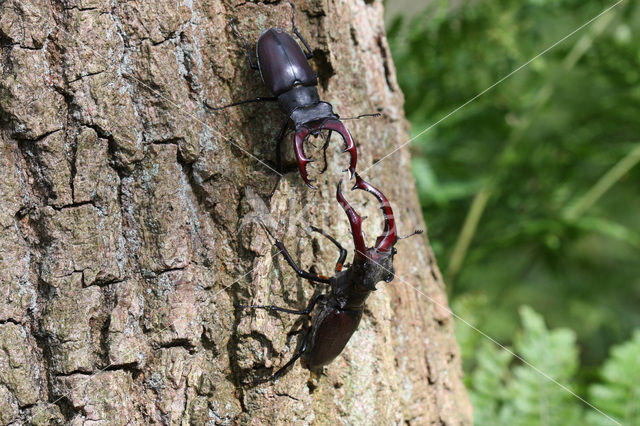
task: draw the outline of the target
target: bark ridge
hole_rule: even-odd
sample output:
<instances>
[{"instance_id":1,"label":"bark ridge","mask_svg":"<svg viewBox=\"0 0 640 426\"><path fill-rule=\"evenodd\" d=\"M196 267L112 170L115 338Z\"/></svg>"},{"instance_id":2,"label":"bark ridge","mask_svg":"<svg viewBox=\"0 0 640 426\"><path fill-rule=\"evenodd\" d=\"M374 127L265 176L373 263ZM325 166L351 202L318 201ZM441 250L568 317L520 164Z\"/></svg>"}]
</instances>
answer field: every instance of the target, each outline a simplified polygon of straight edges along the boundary
<instances>
[{"instance_id":1,"label":"bark ridge","mask_svg":"<svg viewBox=\"0 0 640 426\"><path fill-rule=\"evenodd\" d=\"M396 270L399 278L371 296L361 324L344 353L316 377L298 364L277 383L243 388L239 383L252 375L265 375L287 361L301 340L303 324L295 318L261 312L248 315L233 308L238 303L272 304L303 308L316 289L296 277L274 252L255 219L269 217L299 264L326 274L336 262L334 248L328 241L304 233L304 221L327 229L349 248L348 224L334 197L335 182L323 174L317 192L309 191L296 173L286 174L273 198L269 199L275 176L267 166L275 159L275 138L284 117L274 106L251 105L210 113L203 102L216 105L267 94L257 74L248 67L243 47L225 25L235 16L240 29L251 42L268 26L290 29L290 7L286 2L260 3L201 0L195 1L4 0L0 5L0 123L2 182L0 196L0 424L280 424L288 422L326 424L469 424L470 408L461 379L460 359L442 280L425 237L399 243ZM314 49L321 94L343 117L380 111L384 118L348 122L359 149L360 171L407 140L407 125L383 26L381 1L297 1L297 24ZM404 149L371 170L366 178L389 197L402 232L424 227L410 169L409 151ZM368 235L379 235L377 201L355 193L348 194L364 217ZM340 170L346 162L337 140L330 149L330 170ZM285 161L292 162L290 145L286 144Z\"/></svg>"}]
</instances>

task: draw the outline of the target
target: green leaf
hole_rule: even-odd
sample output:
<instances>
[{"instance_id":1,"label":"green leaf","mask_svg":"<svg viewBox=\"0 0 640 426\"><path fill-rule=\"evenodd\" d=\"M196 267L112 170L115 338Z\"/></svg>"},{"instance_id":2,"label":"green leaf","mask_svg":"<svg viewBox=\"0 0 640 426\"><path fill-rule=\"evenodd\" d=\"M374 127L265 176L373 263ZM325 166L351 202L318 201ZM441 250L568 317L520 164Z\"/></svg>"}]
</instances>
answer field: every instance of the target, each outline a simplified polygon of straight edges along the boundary
<instances>
[{"instance_id":1,"label":"green leaf","mask_svg":"<svg viewBox=\"0 0 640 426\"><path fill-rule=\"evenodd\" d=\"M474 423L479 426L484 425L495 425L498 410L501 403L507 396L504 391L508 373L508 365L512 358L510 353L485 340L481 345L476 355L477 362L477 366L472 375L470 396L474 409Z\"/></svg>"},{"instance_id":2,"label":"green leaf","mask_svg":"<svg viewBox=\"0 0 640 426\"><path fill-rule=\"evenodd\" d=\"M513 369L513 378L508 384L506 391L509 397L498 416L504 424L537 425L541 424L552 425L572 425L581 423L582 411L579 401L558 384L571 388L571 381L578 365L578 354L574 332L567 329L548 330L542 317L529 307L524 306L519 310L524 329L515 339L515 349L519 356L538 369L537 371L528 365L516 365Z\"/></svg>"},{"instance_id":3,"label":"green leaf","mask_svg":"<svg viewBox=\"0 0 640 426\"><path fill-rule=\"evenodd\" d=\"M640 426L640 328L634 332L631 340L612 348L610 357L605 363L601 371L603 383L591 385L589 389L589 395L593 404L611 416L618 419L621 423L630 426ZM588 417L589 423L595 425L611 424L598 415L591 412Z\"/></svg>"},{"instance_id":4,"label":"green leaf","mask_svg":"<svg viewBox=\"0 0 640 426\"><path fill-rule=\"evenodd\" d=\"M548 330L542 317L526 305L519 309L523 328L515 340L514 352L531 366L513 358L510 352L484 340L476 354L477 366L472 374L471 387L471 398L474 405L474 421L479 425L580 425L583 418L583 412L580 401L563 387L571 388L573 375L578 365L578 353L575 341L575 333L567 329Z\"/></svg>"}]
</instances>

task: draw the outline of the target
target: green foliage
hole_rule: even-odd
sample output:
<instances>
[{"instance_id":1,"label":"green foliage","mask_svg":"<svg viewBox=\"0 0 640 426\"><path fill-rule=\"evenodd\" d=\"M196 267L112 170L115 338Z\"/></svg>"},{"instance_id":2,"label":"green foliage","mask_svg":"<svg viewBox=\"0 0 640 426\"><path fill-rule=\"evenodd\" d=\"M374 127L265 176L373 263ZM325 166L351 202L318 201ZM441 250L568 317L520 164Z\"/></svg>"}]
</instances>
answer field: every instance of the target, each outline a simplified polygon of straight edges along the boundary
<instances>
[{"instance_id":1,"label":"green foliage","mask_svg":"<svg viewBox=\"0 0 640 426\"><path fill-rule=\"evenodd\" d=\"M581 368L575 372L577 389L583 390L596 379L597 366L605 360L609 347L626 339L634 328L640 327L640 214L640 124L638 117L640 105L640 3L626 1L489 90L485 90L615 2L609 1L547 0L507 0L463 2L436 0L420 15L407 22L397 19L388 31L398 77L406 99L405 109L413 127L413 166L432 244L443 269L454 307L466 309L463 316L491 336L516 346L517 306L530 305L550 323L575 329L582 351ZM477 348L477 338L472 331L461 337L466 371L479 364L477 351L465 349L465 345Z\"/></svg>"},{"instance_id":2,"label":"green foliage","mask_svg":"<svg viewBox=\"0 0 640 426\"><path fill-rule=\"evenodd\" d=\"M518 331L513 350L499 347L486 339L478 340L474 346L476 364L468 376L470 394L474 409L474 421L476 425L610 425L619 423L632 426L640 425L640 330L636 329L631 340L612 348L610 356L601 369L601 383L592 384L587 391L587 401L596 408L591 407L579 399L585 397L576 384L575 373L579 364L575 332L563 328L548 330L541 316L527 306L520 308L522 329Z\"/></svg>"},{"instance_id":3,"label":"green foliage","mask_svg":"<svg viewBox=\"0 0 640 426\"><path fill-rule=\"evenodd\" d=\"M483 293L473 293L469 292L458 297L452 301L452 309L459 317L464 319L474 326L481 324L485 324L488 320L489 312L487 308L487 296ZM473 328L459 322L455 329L456 339L460 346L463 357L463 366L465 371L470 371L475 364L475 362L479 362L478 358L480 352L476 353L484 337ZM470 355L475 353L475 357ZM464 378L468 380L468 375Z\"/></svg>"},{"instance_id":4,"label":"green foliage","mask_svg":"<svg viewBox=\"0 0 640 426\"><path fill-rule=\"evenodd\" d=\"M407 22L397 19L388 31L398 79L406 98L405 110L413 129L413 167L432 245L445 274L454 312L488 335L511 346L518 356L626 425L640 425L640 330L629 343L619 344L640 328L640 239L640 131L640 3L625 1L513 74L515 70L613 4L616 0L506 0L465 2L434 0L424 12ZM462 349L463 363L478 425L534 425L610 424L614 423L516 357L495 346L473 328L458 323L456 333ZM533 306L519 309L522 329L518 329L518 306ZM543 317L553 326L547 330Z\"/></svg>"},{"instance_id":5,"label":"green foliage","mask_svg":"<svg viewBox=\"0 0 640 426\"><path fill-rule=\"evenodd\" d=\"M575 341L575 333L568 329L559 329L548 331L541 316L535 313L531 308L523 307L520 312L524 329L515 340L515 350L522 358L535 367L535 369L528 365L519 365L513 368L513 379L507 386L507 391L512 398L512 404L504 406L499 418L506 420L505 424L540 424L565 425L578 424L581 414L581 408L575 397L558 384L566 386L573 377L578 365L578 353Z\"/></svg>"},{"instance_id":6,"label":"green foliage","mask_svg":"<svg viewBox=\"0 0 640 426\"><path fill-rule=\"evenodd\" d=\"M624 424L630 426L640 426L640 330L635 330L632 340L612 348L610 357L606 362L601 372L604 383L592 385L589 390L589 394L593 403L606 412L620 420ZM607 424L600 416L590 413L588 417L590 424L599 425Z\"/></svg>"},{"instance_id":7,"label":"green foliage","mask_svg":"<svg viewBox=\"0 0 640 426\"><path fill-rule=\"evenodd\" d=\"M474 408L474 423L479 426L486 425L495 425L498 414L503 404L510 399L506 389L505 384L509 379L509 372L508 367L512 357L511 353L497 347L492 343L484 340L481 344L476 356L478 365L471 375L471 389L470 396L472 404Z\"/></svg>"},{"instance_id":8,"label":"green foliage","mask_svg":"<svg viewBox=\"0 0 640 426\"><path fill-rule=\"evenodd\" d=\"M523 328L515 340L514 350L518 357L517 361L526 360L528 364L515 363L511 353L483 340L477 355L478 364L472 374L471 393L475 411L475 424L480 425L495 425L496 423L506 425L571 425L580 423L582 416L582 408L579 401L561 386L568 386L578 365L578 356L574 333L567 329L547 330L542 317L528 307L521 307L520 312Z\"/></svg>"}]
</instances>

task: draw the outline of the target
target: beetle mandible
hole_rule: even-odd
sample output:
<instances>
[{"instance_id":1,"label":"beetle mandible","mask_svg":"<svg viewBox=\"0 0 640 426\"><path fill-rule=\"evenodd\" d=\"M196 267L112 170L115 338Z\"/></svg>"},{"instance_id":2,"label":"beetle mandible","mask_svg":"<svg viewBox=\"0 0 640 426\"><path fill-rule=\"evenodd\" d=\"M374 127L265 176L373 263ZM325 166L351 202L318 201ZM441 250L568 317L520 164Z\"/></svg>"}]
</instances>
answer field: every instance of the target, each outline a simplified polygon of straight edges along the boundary
<instances>
[{"instance_id":1,"label":"beetle mandible","mask_svg":"<svg viewBox=\"0 0 640 426\"><path fill-rule=\"evenodd\" d=\"M343 270L347 252L337 240L318 228L311 226L312 230L326 236L340 251L333 278L326 277L302 270L295 262L283 244L263 225L264 229L273 240L276 247L299 276L308 280L329 285L329 293L315 296L304 310L294 310L271 305L238 305L242 309L253 308L308 316L314 311L311 321L311 325L304 338L300 350L281 368L268 378L255 381L254 383L261 383L279 378L302 355L310 370L314 370L328 364L341 353L356 330L363 314L365 303L370 293L376 290L376 284L381 281L390 282L394 279L393 259L397 251L394 246L399 239L408 237L423 232L418 230L406 237L397 237L393 212L387 198L376 188L356 174L356 182L353 188L367 191L375 196L380 203L384 216L384 224L383 233L377 238L374 247L367 248L362 230L362 218L345 199L341 190L341 182L337 185L336 198L348 217L355 248L353 263Z\"/></svg>"},{"instance_id":2,"label":"beetle mandible","mask_svg":"<svg viewBox=\"0 0 640 426\"><path fill-rule=\"evenodd\" d=\"M330 131L323 149L325 154L325 167L322 171L326 170L326 152L332 131L340 133L345 145L344 152L350 152L350 163L348 170L351 178L355 174L357 159L357 150L353 139L349 131L334 112L331 104L320 100L317 89L318 81L317 76L307 61L314 56L312 50L295 25L295 7L292 2L288 1L292 8L292 31L300 40L306 49L305 53L298 43L284 30L274 27L263 31L256 44L256 62L252 57L249 43L238 31L231 20L229 24L237 37L243 40L251 69L259 70L262 80L272 93L272 97L259 97L241 101L218 107L212 107L206 101L205 104L209 109L218 110L247 103L277 101L281 109L289 118L285 121L277 139L278 145L276 155L277 168L281 171L281 162L280 145L290 125L295 129L294 141L294 150L300 175L308 186L315 189L307 175L306 165L313 161L306 156L303 145L305 139L309 134L317 135L325 129ZM361 115L355 118L367 116L379 116L379 113Z\"/></svg>"}]
</instances>

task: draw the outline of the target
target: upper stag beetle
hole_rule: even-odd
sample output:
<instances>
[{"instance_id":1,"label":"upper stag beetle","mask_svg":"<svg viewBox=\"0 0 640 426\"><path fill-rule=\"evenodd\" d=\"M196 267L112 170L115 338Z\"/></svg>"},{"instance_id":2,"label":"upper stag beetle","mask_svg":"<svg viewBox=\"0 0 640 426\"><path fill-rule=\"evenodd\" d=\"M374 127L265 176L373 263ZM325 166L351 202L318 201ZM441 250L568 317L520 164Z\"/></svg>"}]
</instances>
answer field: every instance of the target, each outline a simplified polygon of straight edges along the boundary
<instances>
[{"instance_id":1,"label":"upper stag beetle","mask_svg":"<svg viewBox=\"0 0 640 426\"><path fill-rule=\"evenodd\" d=\"M362 219L345 199L341 190L341 181L337 187L336 198L346 213L350 224L355 248L353 263L343 271L343 265L348 253L338 241L320 229L311 226L312 230L326 236L340 251L334 276L330 278L305 271L299 268L283 244L263 225L264 229L275 242L274 244L299 276L309 280L329 285L329 293L315 296L304 310L295 310L274 306L251 305L237 307L244 308L263 309L300 315L309 315L318 304L312 319L311 326L305 335L301 348L286 364L270 377L254 382L259 383L279 378L301 355L306 362L309 368L313 370L328 364L340 354L357 328L362 316L365 302L371 292L376 291L376 284L381 281L390 282L394 279L393 258L397 251L394 246L399 239L408 237L397 237L393 212L387 199L379 190L363 180L356 174L356 183L353 188L368 191L379 200L384 216L384 231L377 239L374 247L367 248L362 231ZM419 229L409 236L423 232Z\"/></svg>"},{"instance_id":2,"label":"upper stag beetle","mask_svg":"<svg viewBox=\"0 0 640 426\"><path fill-rule=\"evenodd\" d=\"M313 161L304 154L303 143L308 134L317 135L324 129L329 130L329 135L324 146L326 170L326 151L332 131L339 132L345 144L344 152L350 152L350 164L348 169L352 178L355 173L357 157L355 144L349 131L339 119L338 115L333 112L331 104L320 100L317 89L317 76L307 61L314 56L308 43L302 36L295 25L295 7L292 2L288 1L292 8L292 30L304 45L306 53L289 34L278 28L269 28L260 35L256 45L257 64L253 59L248 41L238 31L231 20L229 24L236 36L242 40L245 46L251 68L259 71L264 83L270 90L274 96L257 98L241 101L215 108L205 102L206 106L213 110L219 110L233 106L254 102L277 101L283 111L288 117L278 137L278 147L276 155L277 167L281 170L280 145L291 123L295 129L294 149L300 174L307 186L314 188L307 176L306 165ZM380 114L364 114L357 117L376 116Z\"/></svg>"}]
</instances>

